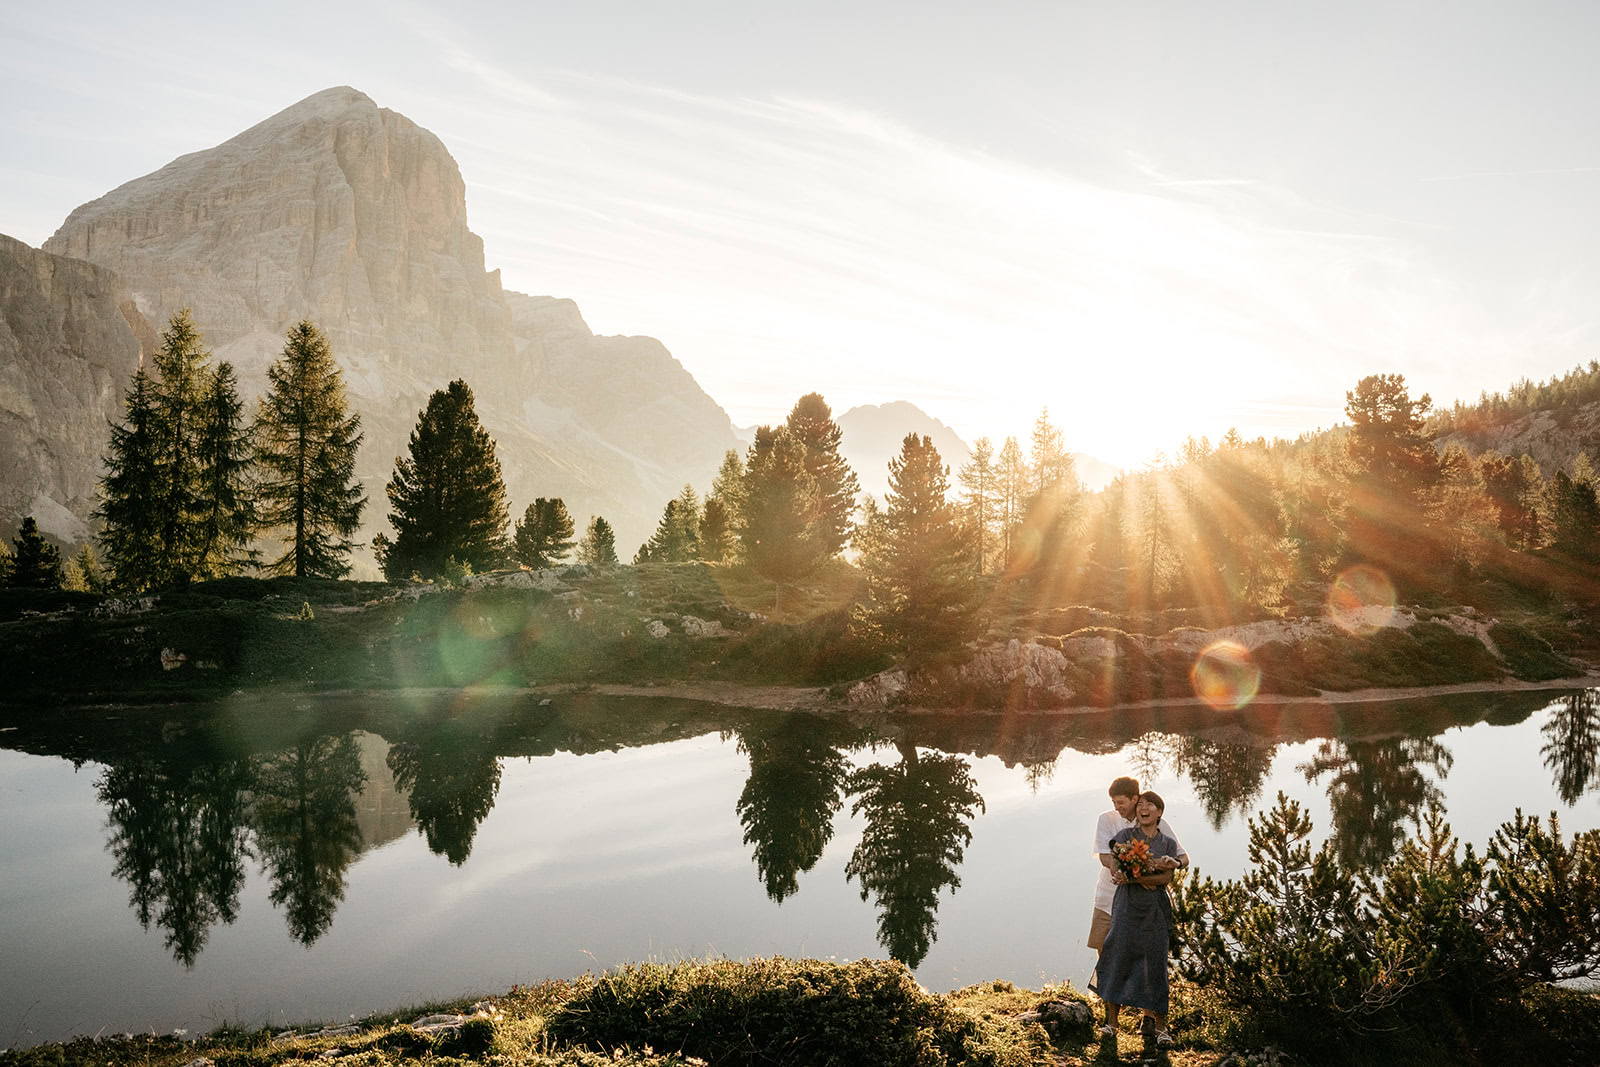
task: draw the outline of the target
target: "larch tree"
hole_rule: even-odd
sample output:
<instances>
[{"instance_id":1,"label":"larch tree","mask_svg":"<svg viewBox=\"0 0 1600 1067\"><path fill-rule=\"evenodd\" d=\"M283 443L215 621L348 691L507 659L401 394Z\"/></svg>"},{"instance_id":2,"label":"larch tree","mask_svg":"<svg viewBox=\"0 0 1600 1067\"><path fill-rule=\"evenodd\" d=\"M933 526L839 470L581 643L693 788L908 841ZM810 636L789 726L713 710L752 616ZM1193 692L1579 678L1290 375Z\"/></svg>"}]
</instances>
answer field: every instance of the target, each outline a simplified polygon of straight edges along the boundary
<instances>
[{"instance_id":1,"label":"larch tree","mask_svg":"<svg viewBox=\"0 0 1600 1067\"><path fill-rule=\"evenodd\" d=\"M259 521L264 528L280 531L285 552L267 566L270 571L304 577L343 578L350 570L349 558L367 497L354 475L357 452L363 439L360 416L350 411L342 375L325 336L314 324L303 319L289 330L281 357L268 369L268 388L259 405L256 422L257 457L261 478L258 490Z\"/></svg>"},{"instance_id":2,"label":"larch tree","mask_svg":"<svg viewBox=\"0 0 1600 1067\"><path fill-rule=\"evenodd\" d=\"M816 392L800 397L787 417L785 427L804 445L806 470L815 484L818 501L818 513L813 538L819 552L827 559L837 554L849 540L859 486L856 476L839 451L842 432L823 397Z\"/></svg>"},{"instance_id":3,"label":"larch tree","mask_svg":"<svg viewBox=\"0 0 1600 1067\"><path fill-rule=\"evenodd\" d=\"M974 537L976 554L975 563L978 575L985 574L987 562L995 550L993 528L996 524L996 514L999 491L997 482L993 444L987 436L974 440L970 461L962 466L958 475L962 490L962 509L968 526Z\"/></svg>"},{"instance_id":4,"label":"larch tree","mask_svg":"<svg viewBox=\"0 0 1600 1067\"><path fill-rule=\"evenodd\" d=\"M100 522L99 542L112 572L112 584L119 589L137 593L163 583L167 572L161 557L161 522L158 504L162 472L157 440L158 417L150 378L141 366L135 373L125 396L125 421L112 426L96 517Z\"/></svg>"},{"instance_id":5,"label":"larch tree","mask_svg":"<svg viewBox=\"0 0 1600 1067\"><path fill-rule=\"evenodd\" d=\"M634 558L633 563L673 563L688 562L697 558L699 521L698 514L698 498L691 486L686 485L682 494L666 504L657 528L650 539L641 546Z\"/></svg>"},{"instance_id":6,"label":"larch tree","mask_svg":"<svg viewBox=\"0 0 1600 1067\"><path fill-rule=\"evenodd\" d=\"M585 534L578 547L578 558L580 563L591 567L616 566L619 562L615 547L615 534L609 522L603 516L593 516L586 528Z\"/></svg>"},{"instance_id":7,"label":"larch tree","mask_svg":"<svg viewBox=\"0 0 1600 1067\"><path fill-rule=\"evenodd\" d=\"M1028 496L1029 471L1022 450L1014 437L1008 436L1002 446L996 463L997 506L997 518L1000 528L1001 561L1003 566L1010 566L1016 556L1017 540Z\"/></svg>"},{"instance_id":8,"label":"larch tree","mask_svg":"<svg viewBox=\"0 0 1600 1067\"><path fill-rule=\"evenodd\" d=\"M873 535L861 561L867 576L869 603L859 618L891 647L921 660L957 648L972 635L976 620L969 544L962 535L957 508L947 500L948 471L930 438L912 433L903 438L901 453L889 463L889 490L881 518L882 532Z\"/></svg>"},{"instance_id":9,"label":"larch tree","mask_svg":"<svg viewBox=\"0 0 1600 1067\"><path fill-rule=\"evenodd\" d=\"M201 469L199 439L205 401L211 387L210 352L203 347L203 339L186 307L172 317L152 360L157 373L152 380L151 393L156 418L153 424L157 458L158 564L162 585L171 580L182 584L202 574L203 517L207 511L203 473Z\"/></svg>"},{"instance_id":10,"label":"larch tree","mask_svg":"<svg viewBox=\"0 0 1600 1067\"><path fill-rule=\"evenodd\" d=\"M481 572L500 565L508 555L507 530L509 523L507 499L493 440L478 421L471 389L459 378L432 395L409 439L407 457L399 457L386 491L392 510L388 518L396 534L392 540L382 533L373 538L379 562L390 581L401 581L415 575L429 580L444 575L452 561Z\"/></svg>"},{"instance_id":11,"label":"larch tree","mask_svg":"<svg viewBox=\"0 0 1600 1067\"><path fill-rule=\"evenodd\" d=\"M564 559L574 548L574 524L562 498L537 498L525 511L523 516L516 526L513 539L514 553L518 561L532 569L549 568Z\"/></svg>"}]
</instances>

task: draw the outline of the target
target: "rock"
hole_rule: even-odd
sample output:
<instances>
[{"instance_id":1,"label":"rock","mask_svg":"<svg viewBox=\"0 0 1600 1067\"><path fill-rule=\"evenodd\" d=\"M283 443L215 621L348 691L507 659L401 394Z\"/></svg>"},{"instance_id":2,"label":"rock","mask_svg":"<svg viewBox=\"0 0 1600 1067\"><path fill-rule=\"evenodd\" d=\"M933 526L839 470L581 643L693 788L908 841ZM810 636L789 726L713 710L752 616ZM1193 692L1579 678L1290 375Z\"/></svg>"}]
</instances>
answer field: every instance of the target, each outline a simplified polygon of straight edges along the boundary
<instances>
[{"instance_id":1,"label":"rock","mask_svg":"<svg viewBox=\"0 0 1600 1067\"><path fill-rule=\"evenodd\" d=\"M215 1067L214 1061L204 1056L200 1056L192 1059L184 1064L183 1067Z\"/></svg>"},{"instance_id":2,"label":"rock","mask_svg":"<svg viewBox=\"0 0 1600 1067\"><path fill-rule=\"evenodd\" d=\"M853 685L847 692L847 701L853 707L867 709L888 707L903 700L907 687L907 672L902 669L892 669L872 676Z\"/></svg>"},{"instance_id":3,"label":"rock","mask_svg":"<svg viewBox=\"0 0 1600 1067\"><path fill-rule=\"evenodd\" d=\"M182 666L187 660L186 654L180 653L171 648L163 648L160 652L160 661L164 671L174 670Z\"/></svg>"},{"instance_id":4,"label":"rock","mask_svg":"<svg viewBox=\"0 0 1600 1067\"><path fill-rule=\"evenodd\" d=\"M688 615L683 615L681 622L684 632L688 636L698 638L731 636L731 632L726 629L718 620L704 620Z\"/></svg>"},{"instance_id":5,"label":"rock","mask_svg":"<svg viewBox=\"0 0 1600 1067\"><path fill-rule=\"evenodd\" d=\"M474 588L497 587L519 589L534 589L548 592L563 587L557 571L551 569L543 569L531 571L518 569L518 570L492 571L467 576L463 584L470 589Z\"/></svg>"},{"instance_id":6,"label":"rock","mask_svg":"<svg viewBox=\"0 0 1600 1067\"><path fill-rule=\"evenodd\" d=\"M83 261L37 250L0 234L0 525L11 527L31 513L43 532L68 545L87 538L108 438L107 421L122 419L123 395L143 352L154 351L156 335L136 309L127 285L114 272Z\"/></svg>"},{"instance_id":7,"label":"rock","mask_svg":"<svg viewBox=\"0 0 1600 1067\"><path fill-rule=\"evenodd\" d=\"M646 624L646 632L653 638L659 639L667 636L670 630L665 623L659 620L649 620Z\"/></svg>"},{"instance_id":8,"label":"rock","mask_svg":"<svg viewBox=\"0 0 1600 1067\"><path fill-rule=\"evenodd\" d=\"M1087 1034L1093 1024L1093 1014L1088 1005L1079 1001L1055 1000L1041 1003L1034 1009L1015 1016L1019 1021L1039 1023L1053 1039L1059 1040L1069 1036Z\"/></svg>"}]
</instances>

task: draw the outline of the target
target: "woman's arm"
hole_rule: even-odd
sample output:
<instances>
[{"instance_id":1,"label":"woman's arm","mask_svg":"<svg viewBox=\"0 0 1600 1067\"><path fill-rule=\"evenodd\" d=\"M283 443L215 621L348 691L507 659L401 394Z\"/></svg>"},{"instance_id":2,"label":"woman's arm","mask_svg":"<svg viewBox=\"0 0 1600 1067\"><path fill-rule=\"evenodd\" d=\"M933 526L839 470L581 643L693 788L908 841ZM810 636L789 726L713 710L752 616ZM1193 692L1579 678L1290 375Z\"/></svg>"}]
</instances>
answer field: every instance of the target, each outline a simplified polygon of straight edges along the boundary
<instances>
[{"instance_id":1,"label":"woman's arm","mask_svg":"<svg viewBox=\"0 0 1600 1067\"><path fill-rule=\"evenodd\" d=\"M1159 888L1167 885L1173 880L1173 872L1168 869L1157 873L1143 876L1137 880L1137 884L1150 888Z\"/></svg>"}]
</instances>

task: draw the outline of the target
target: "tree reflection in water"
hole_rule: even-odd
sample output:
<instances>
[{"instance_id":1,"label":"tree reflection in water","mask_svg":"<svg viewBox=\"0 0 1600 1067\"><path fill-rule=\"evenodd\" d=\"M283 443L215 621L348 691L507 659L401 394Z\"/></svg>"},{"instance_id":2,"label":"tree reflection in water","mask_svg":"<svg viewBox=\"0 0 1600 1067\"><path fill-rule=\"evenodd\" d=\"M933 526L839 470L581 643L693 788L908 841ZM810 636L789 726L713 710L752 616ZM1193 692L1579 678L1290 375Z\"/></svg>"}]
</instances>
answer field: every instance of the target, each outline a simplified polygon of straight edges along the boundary
<instances>
[{"instance_id":1,"label":"tree reflection in water","mask_svg":"<svg viewBox=\"0 0 1600 1067\"><path fill-rule=\"evenodd\" d=\"M106 807L110 835L106 846L115 858L114 874L131 886L130 903L141 926L148 930L152 922L166 931L165 944L179 962L192 968L215 922L231 923L237 915L238 899L245 875L244 858L248 855L246 793L253 780L251 761L235 760L195 766L142 756L108 766L96 786L98 797Z\"/></svg>"},{"instance_id":2,"label":"tree reflection in water","mask_svg":"<svg viewBox=\"0 0 1600 1067\"><path fill-rule=\"evenodd\" d=\"M1220 831L1235 810L1242 817L1250 816L1262 792L1265 780L1271 769L1277 745L1253 743L1249 741L1227 741L1205 736L1179 736L1173 760L1176 772L1188 778L1212 826Z\"/></svg>"},{"instance_id":3,"label":"tree reflection in water","mask_svg":"<svg viewBox=\"0 0 1600 1067\"><path fill-rule=\"evenodd\" d=\"M1412 820L1431 803L1443 803L1443 795L1438 786L1421 772L1425 766L1441 779L1447 775L1454 759L1446 747L1432 738L1410 738L1367 741L1322 740L1313 758L1298 767L1311 784L1331 773L1328 789L1333 839L1341 859L1349 865L1370 868L1380 866L1394 855L1405 833L1404 824Z\"/></svg>"},{"instance_id":4,"label":"tree reflection in water","mask_svg":"<svg viewBox=\"0 0 1600 1067\"><path fill-rule=\"evenodd\" d=\"M893 767L877 764L853 771L845 781L845 792L853 798L852 814L865 815L866 823L861 839L844 869L847 879L859 879L862 900L874 895L879 910L878 939L894 959L916 968L932 946L939 890L960 887L957 871L972 836L969 824L976 811L986 810L965 759L949 755L919 754L912 743L900 742L901 762Z\"/></svg>"},{"instance_id":5,"label":"tree reflection in water","mask_svg":"<svg viewBox=\"0 0 1600 1067\"><path fill-rule=\"evenodd\" d=\"M452 865L461 866L469 856L478 826L494 806L501 779L501 763L491 743L446 724L420 739L392 743L386 760L399 789L406 792L412 816L434 853L444 855Z\"/></svg>"},{"instance_id":6,"label":"tree reflection in water","mask_svg":"<svg viewBox=\"0 0 1600 1067\"><path fill-rule=\"evenodd\" d=\"M1554 783L1563 802L1571 805L1597 783L1597 772L1600 768L1600 702L1597 698L1597 690L1585 690L1568 695L1549 709L1548 717L1540 729L1546 743L1540 748L1546 766L1554 774Z\"/></svg>"},{"instance_id":7,"label":"tree reflection in water","mask_svg":"<svg viewBox=\"0 0 1600 1067\"><path fill-rule=\"evenodd\" d=\"M260 859L271 880L270 902L284 908L290 935L309 947L328 929L345 891L345 872L361 850L362 836L357 820L356 799L368 780L360 764L360 751L352 733L338 738L321 737L262 760L257 775L252 813Z\"/></svg>"},{"instance_id":8,"label":"tree reflection in water","mask_svg":"<svg viewBox=\"0 0 1600 1067\"><path fill-rule=\"evenodd\" d=\"M841 805L848 762L835 743L839 729L813 716L795 714L770 725L737 730L739 748L750 758L749 776L735 807L744 830L744 843L753 846L753 857L769 898L780 903L798 890L797 874L812 870L833 834L833 818Z\"/></svg>"}]
</instances>

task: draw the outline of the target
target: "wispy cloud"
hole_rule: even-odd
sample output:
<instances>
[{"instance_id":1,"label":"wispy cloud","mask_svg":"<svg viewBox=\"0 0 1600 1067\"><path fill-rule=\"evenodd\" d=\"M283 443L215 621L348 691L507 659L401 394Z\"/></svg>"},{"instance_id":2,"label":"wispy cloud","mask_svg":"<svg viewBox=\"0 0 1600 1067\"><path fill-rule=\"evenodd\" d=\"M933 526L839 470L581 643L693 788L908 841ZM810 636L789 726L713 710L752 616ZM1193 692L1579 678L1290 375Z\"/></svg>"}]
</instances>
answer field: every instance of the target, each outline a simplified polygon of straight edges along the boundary
<instances>
[{"instance_id":1,"label":"wispy cloud","mask_svg":"<svg viewBox=\"0 0 1600 1067\"><path fill-rule=\"evenodd\" d=\"M1453 174L1423 177L1416 179L1420 184L1465 181L1484 179L1516 177L1527 177L1600 173L1600 166L1587 166L1583 167L1541 168L1465 172Z\"/></svg>"}]
</instances>

